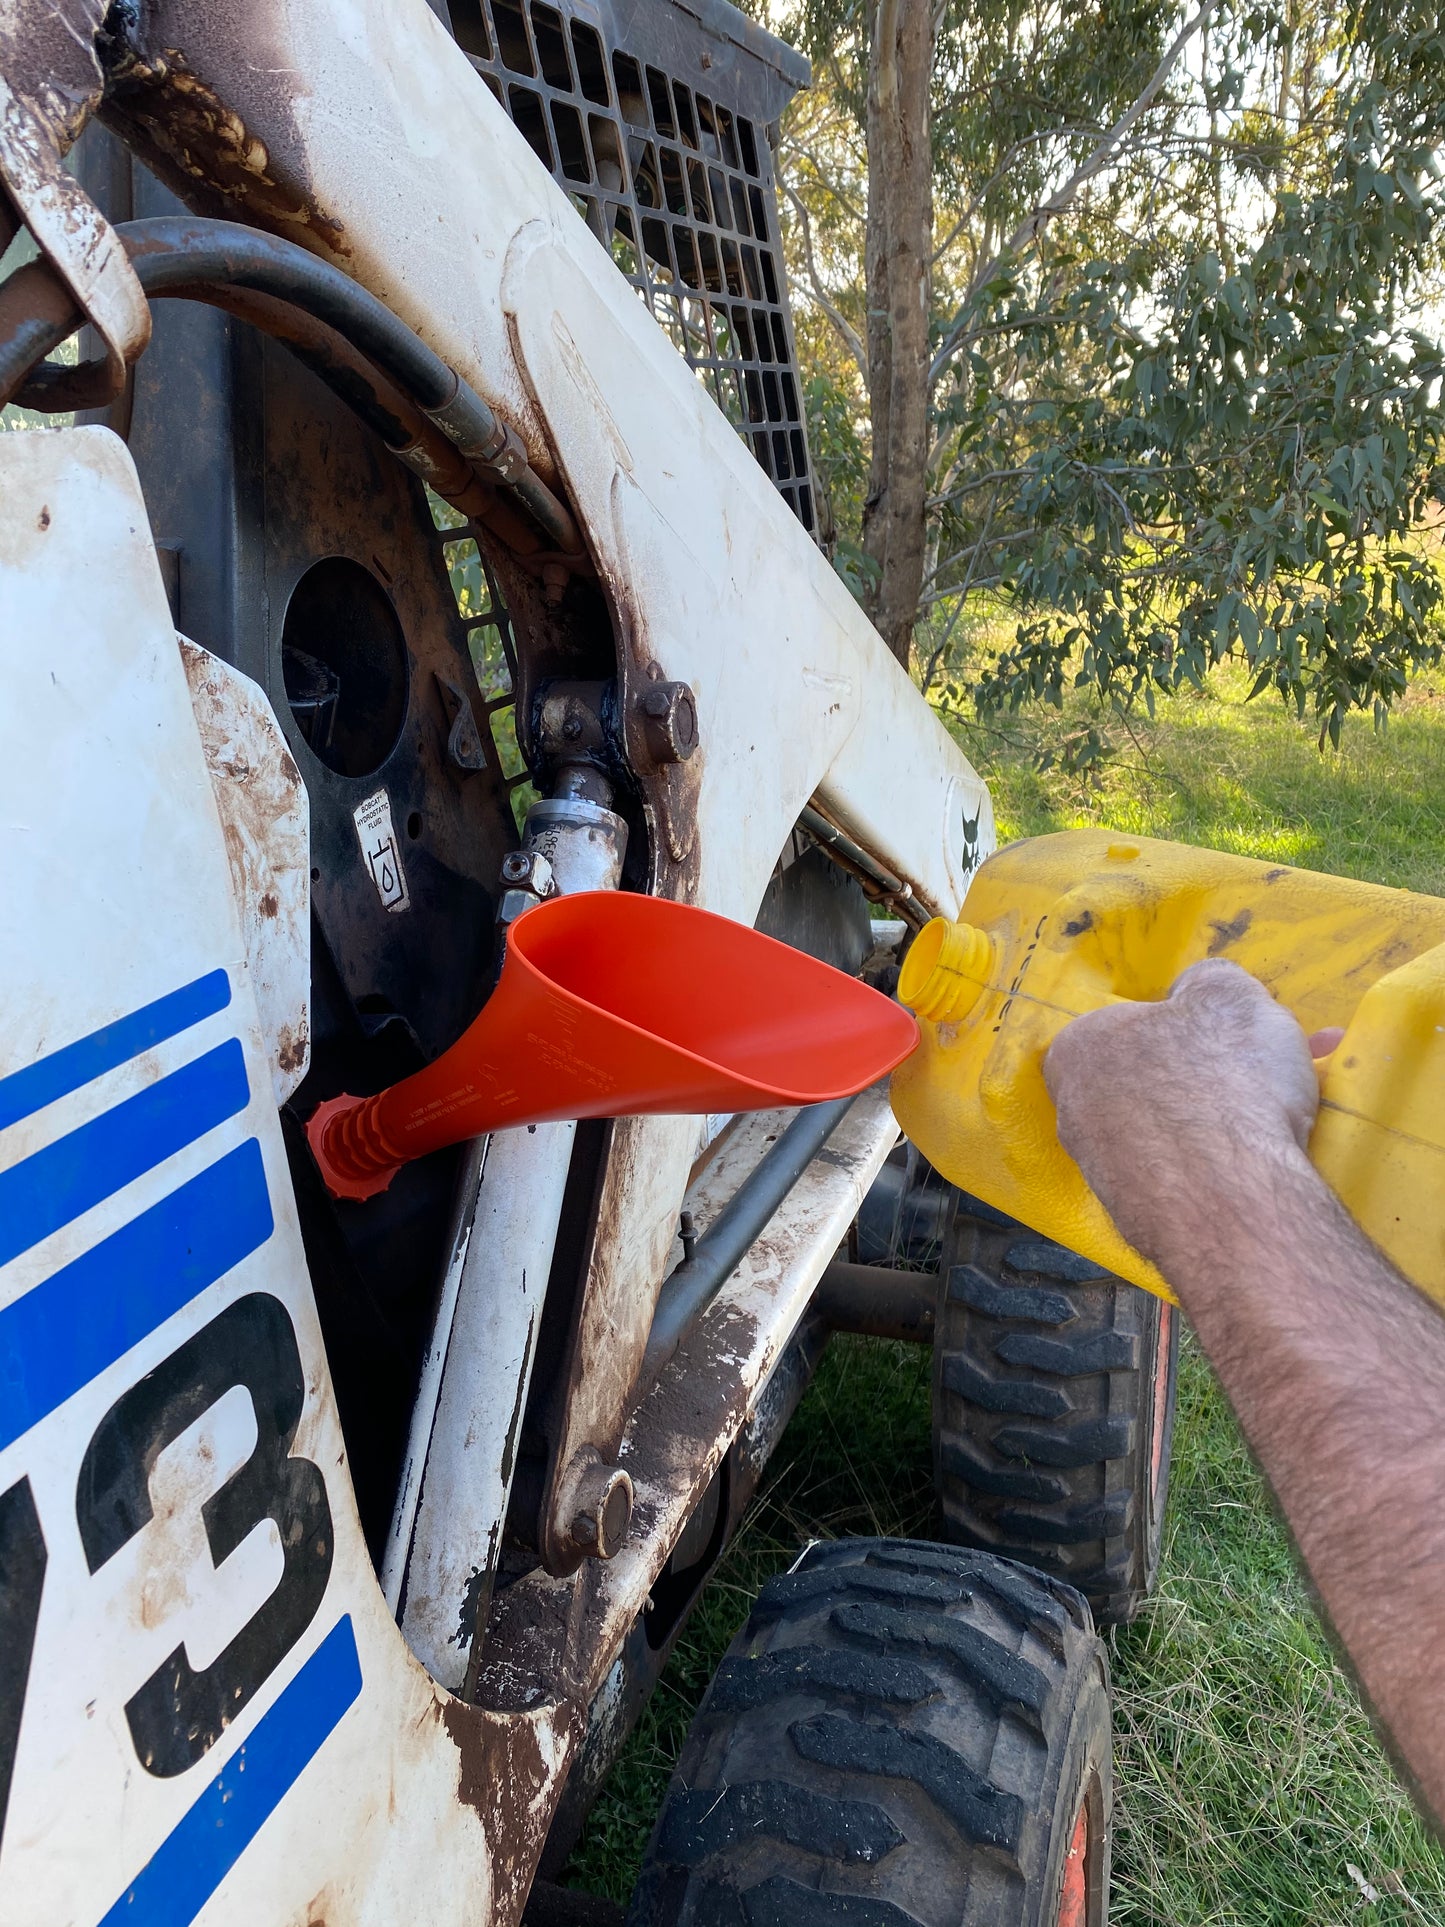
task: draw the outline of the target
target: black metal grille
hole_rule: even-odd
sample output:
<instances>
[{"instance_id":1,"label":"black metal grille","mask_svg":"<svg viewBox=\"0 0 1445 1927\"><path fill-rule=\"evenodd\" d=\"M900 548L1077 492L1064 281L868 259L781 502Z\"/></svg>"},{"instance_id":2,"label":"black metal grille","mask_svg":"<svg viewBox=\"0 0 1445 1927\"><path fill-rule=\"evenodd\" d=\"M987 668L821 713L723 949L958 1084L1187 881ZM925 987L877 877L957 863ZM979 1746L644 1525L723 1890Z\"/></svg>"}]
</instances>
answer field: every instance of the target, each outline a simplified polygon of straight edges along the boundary
<instances>
[{"instance_id":1,"label":"black metal grille","mask_svg":"<svg viewBox=\"0 0 1445 1927\"><path fill-rule=\"evenodd\" d=\"M673 0L598 8L584 0L445 0L454 38L744 439L806 529L816 534L813 485L781 252L768 124L807 74L806 63L725 5L695 0L685 9Z\"/></svg>"},{"instance_id":2,"label":"black metal grille","mask_svg":"<svg viewBox=\"0 0 1445 1927\"><path fill-rule=\"evenodd\" d=\"M448 574L477 681L486 731L490 738L487 754L495 756L520 837L526 810L538 795L518 742L515 710L516 642L506 604L478 541L476 527L429 489L427 494L441 555Z\"/></svg>"}]
</instances>

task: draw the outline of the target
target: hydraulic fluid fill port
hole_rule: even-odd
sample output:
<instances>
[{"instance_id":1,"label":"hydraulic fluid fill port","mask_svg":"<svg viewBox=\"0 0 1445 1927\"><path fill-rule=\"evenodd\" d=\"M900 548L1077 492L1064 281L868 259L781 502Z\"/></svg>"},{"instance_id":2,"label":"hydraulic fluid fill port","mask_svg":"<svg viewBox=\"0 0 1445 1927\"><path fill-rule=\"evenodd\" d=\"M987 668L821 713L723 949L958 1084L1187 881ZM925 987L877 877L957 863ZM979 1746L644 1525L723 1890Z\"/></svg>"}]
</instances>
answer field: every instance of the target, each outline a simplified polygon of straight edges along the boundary
<instances>
[{"instance_id":1,"label":"hydraulic fluid fill port","mask_svg":"<svg viewBox=\"0 0 1445 1927\"><path fill-rule=\"evenodd\" d=\"M528 911L508 928L505 960L497 988L471 1027L435 1063L372 1098L337 1097L319 1107L306 1126L311 1149L333 1195L362 1199L386 1189L401 1163L497 1128L553 1120L644 1114L705 1114L818 1104L861 1091L895 1067L918 1040L914 1018L869 986L743 925L689 906L629 893L600 891L553 898Z\"/></svg>"},{"instance_id":2,"label":"hydraulic fluid fill port","mask_svg":"<svg viewBox=\"0 0 1445 1927\"><path fill-rule=\"evenodd\" d=\"M919 1016L920 1046L894 1073L891 1100L905 1133L944 1177L1051 1239L1160 1295L1170 1295L1156 1269L1124 1242L1058 1140L1042 1067L1049 1044L1071 1018L1117 1000L1162 1000L1181 971L1206 957L1230 958L1258 977L1309 1033L1340 1028L1343 1040L1318 1065L1323 1096L1308 1154L1368 1234L1418 1286L1445 1303L1445 1242L1439 1207L1445 1181L1445 901L1183 845L1083 830L1019 842L982 865L968 891L965 921L934 920L918 935L902 967L898 994Z\"/></svg>"},{"instance_id":3,"label":"hydraulic fluid fill port","mask_svg":"<svg viewBox=\"0 0 1445 1927\"><path fill-rule=\"evenodd\" d=\"M387 594L368 570L348 558L330 557L311 566L299 580L287 606L282 639L284 681L288 703L302 737L319 760L336 773L353 778L369 777L387 761L403 727L408 700L409 662L401 624Z\"/></svg>"}]
</instances>

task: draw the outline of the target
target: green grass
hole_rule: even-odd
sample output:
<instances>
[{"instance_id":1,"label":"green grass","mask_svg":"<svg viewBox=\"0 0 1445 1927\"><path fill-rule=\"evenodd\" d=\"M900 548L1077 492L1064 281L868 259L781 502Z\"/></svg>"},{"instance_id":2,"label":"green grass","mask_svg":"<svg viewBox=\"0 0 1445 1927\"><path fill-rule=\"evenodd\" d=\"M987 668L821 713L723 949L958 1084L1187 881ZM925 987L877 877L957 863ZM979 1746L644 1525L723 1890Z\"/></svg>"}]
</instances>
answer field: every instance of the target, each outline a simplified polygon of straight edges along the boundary
<instances>
[{"instance_id":1,"label":"green grass","mask_svg":"<svg viewBox=\"0 0 1445 1927\"><path fill-rule=\"evenodd\" d=\"M1220 848L1264 859L1445 895L1445 678L1422 679L1411 688L1382 734L1365 718L1348 725L1340 751L1318 751L1314 726L1294 720L1275 699L1244 700L1245 678L1224 673L1205 689L1160 703L1156 721L1113 731L1119 754L1092 781L1034 767L1039 753L1057 743L1079 720L1079 709L1068 705L1062 716L1036 711L989 729L950 718L965 752L990 782L1001 840L1092 824Z\"/></svg>"},{"instance_id":2,"label":"green grass","mask_svg":"<svg viewBox=\"0 0 1445 1927\"><path fill-rule=\"evenodd\" d=\"M1417 1927L1445 1923L1445 1856L1413 1814L1310 1605L1285 1536L1206 1363L1185 1344L1169 1522L1157 1593L1135 1626L1111 1634L1116 1734L1114 1927ZM1347 733L1342 752L1319 756L1311 731L1222 677L1205 695L1174 698L1092 785L1033 764L1077 718L1028 717L1000 735L960 726L960 740L990 780L1003 837L1093 823L1211 845L1445 895L1445 684L1418 684L1382 737L1364 723ZM600 1798L572 1864L574 1883L625 1900L691 1714L758 1588L812 1537L935 1533L929 1457L928 1356L912 1348L855 1339L835 1341L769 1468L764 1487L683 1635L659 1689Z\"/></svg>"}]
</instances>

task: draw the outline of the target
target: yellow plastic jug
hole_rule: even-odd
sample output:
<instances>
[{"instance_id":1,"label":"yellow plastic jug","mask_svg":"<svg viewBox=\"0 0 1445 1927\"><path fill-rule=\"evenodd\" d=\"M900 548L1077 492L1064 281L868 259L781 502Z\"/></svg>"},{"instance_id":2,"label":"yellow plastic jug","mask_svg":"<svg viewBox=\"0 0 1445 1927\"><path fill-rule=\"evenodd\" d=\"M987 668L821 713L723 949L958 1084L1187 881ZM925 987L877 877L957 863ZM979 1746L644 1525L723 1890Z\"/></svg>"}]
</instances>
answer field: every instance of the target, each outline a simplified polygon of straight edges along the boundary
<instances>
[{"instance_id":1,"label":"yellow plastic jug","mask_svg":"<svg viewBox=\"0 0 1445 1927\"><path fill-rule=\"evenodd\" d=\"M1058 1140L1041 1064L1052 1038L1075 1016L1118 999L1162 999L1181 970L1204 957L1227 957L1255 974L1310 1032L1341 1025L1346 1035L1319 1068L1323 1100L1308 1154L1366 1232L1417 1286L1445 1304L1445 901L1194 847L1080 830L1014 843L979 868L964 904L967 921L933 920L915 939L900 972L899 997L919 1016L920 1045L893 1075L892 1106L904 1132L949 1180L1028 1226L1164 1297L1172 1296L1156 1269L1124 1241Z\"/></svg>"}]
</instances>

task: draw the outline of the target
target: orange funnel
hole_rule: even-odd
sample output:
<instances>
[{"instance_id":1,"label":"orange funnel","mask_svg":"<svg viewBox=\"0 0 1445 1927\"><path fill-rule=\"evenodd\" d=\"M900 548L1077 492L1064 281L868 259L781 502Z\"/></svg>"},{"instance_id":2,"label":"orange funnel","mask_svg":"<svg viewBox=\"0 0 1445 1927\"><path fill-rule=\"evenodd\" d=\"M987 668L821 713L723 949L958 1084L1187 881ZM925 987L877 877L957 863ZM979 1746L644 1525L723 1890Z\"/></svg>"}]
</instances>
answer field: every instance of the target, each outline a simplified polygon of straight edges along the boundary
<instances>
[{"instance_id":1,"label":"orange funnel","mask_svg":"<svg viewBox=\"0 0 1445 1927\"><path fill-rule=\"evenodd\" d=\"M460 1039L432 1064L372 1098L337 1097L321 1105L306 1125L312 1151L332 1194L360 1200L384 1190L400 1165L436 1149L499 1128L546 1121L652 1113L728 1112L818 1103L860 1091L896 1066L916 1045L914 1017L871 988L775 940L707 911L641 895L604 891L554 898L527 912L510 927L501 979L484 1009Z\"/></svg>"}]
</instances>

